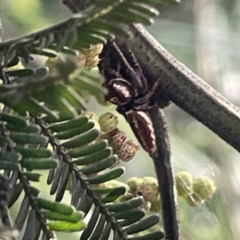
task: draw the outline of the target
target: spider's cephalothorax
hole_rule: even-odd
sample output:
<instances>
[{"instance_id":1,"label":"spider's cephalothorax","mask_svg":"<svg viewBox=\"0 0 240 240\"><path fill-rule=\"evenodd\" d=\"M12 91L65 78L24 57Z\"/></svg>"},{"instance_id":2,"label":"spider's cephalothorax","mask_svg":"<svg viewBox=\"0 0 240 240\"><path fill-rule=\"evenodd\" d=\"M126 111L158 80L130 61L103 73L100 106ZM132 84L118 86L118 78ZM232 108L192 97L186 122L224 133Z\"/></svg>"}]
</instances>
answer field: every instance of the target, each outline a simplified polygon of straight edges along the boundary
<instances>
[{"instance_id":1,"label":"spider's cephalothorax","mask_svg":"<svg viewBox=\"0 0 240 240\"><path fill-rule=\"evenodd\" d=\"M104 85L108 90L108 95L107 93L106 100L107 100L114 104L119 106L123 106L128 104L132 101L132 97L134 94L134 92L129 82L122 78L114 78L109 81L110 82L105 82Z\"/></svg>"},{"instance_id":2,"label":"spider's cephalothorax","mask_svg":"<svg viewBox=\"0 0 240 240\"><path fill-rule=\"evenodd\" d=\"M106 44L102 54L100 55L101 59L99 66L100 71L106 80L103 85L108 89L108 93L105 99L118 106L117 111L121 113L126 119L130 125L135 135L142 146L149 154L153 156L156 155L156 143L154 131L151 120L147 111L151 104L156 103L152 97L157 87L157 82L150 88L141 68L132 52L125 46L122 47L123 53L114 41L111 41Z\"/></svg>"}]
</instances>

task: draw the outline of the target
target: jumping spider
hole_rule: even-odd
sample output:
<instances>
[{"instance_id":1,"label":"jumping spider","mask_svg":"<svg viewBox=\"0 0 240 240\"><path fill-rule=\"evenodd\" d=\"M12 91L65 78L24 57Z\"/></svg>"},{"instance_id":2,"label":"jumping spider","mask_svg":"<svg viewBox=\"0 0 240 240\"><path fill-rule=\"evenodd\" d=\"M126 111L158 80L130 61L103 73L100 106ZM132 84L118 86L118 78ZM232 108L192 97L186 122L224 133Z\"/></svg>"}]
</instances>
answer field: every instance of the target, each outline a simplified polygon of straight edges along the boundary
<instances>
[{"instance_id":1,"label":"jumping spider","mask_svg":"<svg viewBox=\"0 0 240 240\"><path fill-rule=\"evenodd\" d=\"M150 88L148 82L143 73L143 72L134 55L126 46L122 46L123 53L115 41L109 41L104 48L99 65L100 72L104 76L106 81L103 85L108 89L108 93L105 98L112 103L118 106L117 111L122 114L130 125L134 133L144 150L145 150L152 156L156 156L156 149L157 151L155 135L151 119L148 114L148 109L157 102L154 96L154 94L158 86L157 80Z\"/></svg>"}]
</instances>

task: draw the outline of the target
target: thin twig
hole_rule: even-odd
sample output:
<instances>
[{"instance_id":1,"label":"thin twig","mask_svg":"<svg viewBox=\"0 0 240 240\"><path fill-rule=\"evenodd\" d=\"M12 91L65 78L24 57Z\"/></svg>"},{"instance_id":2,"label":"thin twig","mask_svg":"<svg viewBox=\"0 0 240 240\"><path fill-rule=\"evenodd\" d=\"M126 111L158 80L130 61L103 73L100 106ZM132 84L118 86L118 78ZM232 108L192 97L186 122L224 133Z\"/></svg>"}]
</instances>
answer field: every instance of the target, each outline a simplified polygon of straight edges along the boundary
<instances>
[{"instance_id":1,"label":"thin twig","mask_svg":"<svg viewBox=\"0 0 240 240\"><path fill-rule=\"evenodd\" d=\"M175 185L173 176L173 172L170 159L170 147L168 133L163 111L154 106L154 107L150 108L148 112L149 112L153 125L155 133L157 146L157 150L158 156L153 158L156 174L158 180L160 196L161 196L161 201L163 220L164 227L166 239L171 240L179 240L179 229L177 213L177 204L175 190Z\"/></svg>"},{"instance_id":2,"label":"thin twig","mask_svg":"<svg viewBox=\"0 0 240 240\"><path fill-rule=\"evenodd\" d=\"M163 72L167 76L163 81L159 82L161 90L166 94L168 98L202 123L237 150L240 151L240 109L238 108L226 99L185 66L177 60L161 46L141 24L127 25L123 24L122 29L129 32L132 36L130 39L118 39L118 44L128 44L129 48L132 50L139 62L148 81L152 82L156 81Z\"/></svg>"}]
</instances>

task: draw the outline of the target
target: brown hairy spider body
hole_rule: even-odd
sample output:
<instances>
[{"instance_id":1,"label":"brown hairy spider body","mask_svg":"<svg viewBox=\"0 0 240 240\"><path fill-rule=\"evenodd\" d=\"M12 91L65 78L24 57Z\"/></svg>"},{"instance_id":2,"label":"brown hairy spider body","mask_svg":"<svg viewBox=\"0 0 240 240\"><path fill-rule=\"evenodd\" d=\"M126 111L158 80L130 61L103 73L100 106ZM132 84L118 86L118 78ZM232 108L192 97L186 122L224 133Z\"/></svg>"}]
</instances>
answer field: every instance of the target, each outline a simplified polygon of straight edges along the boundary
<instances>
[{"instance_id":1,"label":"brown hairy spider body","mask_svg":"<svg viewBox=\"0 0 240 240\"><path fill-rule=\"evenodd\" d=\"M125 46L125 56L114 41L109 41L104 48L99 65L100 71L106 80L103 85L108 89L108 93L105 99L118 106L117 111L123 115L131 127L136 137L143 148L146 151L152 156L156 156L157 149L155 135L151 119L148 114L148 110L151 104L156 104L152 97L157 87L157 82L151 87L150 87L133 53Z\"/></svg>"},{"instance_id":2,"label":"brown hairy spider body","mask_svg":"<svg viewBox=\"0 0 240 240\"><path fill-rule=\"evenodd\" d=\"M156 141L154 131L151 120L147 114L146 112L138 110L132 110L128 112L126 117L136 137L145 151L147 151L150 155L154 155L157 149L156 148Z\"/></svg>"}]
</instances>

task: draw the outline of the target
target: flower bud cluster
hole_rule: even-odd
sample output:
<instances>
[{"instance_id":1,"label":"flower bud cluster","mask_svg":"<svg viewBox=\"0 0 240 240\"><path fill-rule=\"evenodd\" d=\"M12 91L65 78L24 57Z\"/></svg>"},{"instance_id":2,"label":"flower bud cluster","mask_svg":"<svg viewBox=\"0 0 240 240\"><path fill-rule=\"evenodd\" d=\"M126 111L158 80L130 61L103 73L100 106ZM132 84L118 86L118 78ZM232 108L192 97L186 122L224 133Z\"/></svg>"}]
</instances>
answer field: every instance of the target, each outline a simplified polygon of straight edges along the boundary
<instances>
[{"instance_id":1,"label":"flower bud cluster","mask_svg":"<svg viewBox=\"0 0 240 240\"><path fill-rule=\"evenodd\" d=\"M198 177L200 178L193 179L191 174L189 172L183 171L185 172L178 172L175 177L178 196L183 198L190 206L197 206L204 203L204 201L212 196L216 190L216 187L212 179L206 176Z\"/></svg>"},{"instance_id":2,"label":"flower bud cluster","mask_svg":"<svg viewBox=\"0 0 240 240\"><path fill-rule=\"evenodd\" d=\"M153 177L143 177L145 178L132 177L127 180L127 184L129 187L129 193L133 196L142 196L144 200L144 204L143 207L144 207L146 211L153 211L158 212L160 209L160 197L158 191L158 185L157 180Z\"/></svg>"},{"instance_id":3,"label":"flower bud cluster","mask_svg":"<svg viewBox=\"0 0 240 240\"><path fill-rule=\"evenodd\" d=\"M204 203L204 201L212 196L216 190L216 188L212 179L208 177L204 176L193 180L192 175L188 172L178 172L175 177L176 183L177 192L178 196L183 198L190 206L197 206ZM145 177L143 178L133 177L127 180L127 184L129 188L128 195L135 196L142 196L145 201L144 208L148 211L152 211L156 212L160 211L161 206L160 201L160 195L158 191L158 184L156 179L152 177Z\"/></svg>"},{"instance_id":4,"label":"flower bud cluster","mask_svg":"<svg viewBox=\"0 0 240 240\"><path fill-rule=\"evenodd\" d=\"M140 146L135 144L132 140L128 140L125 132L120 130L117 128L118 122L118 118L112 113L106 112L99 117L99 123L101 130L103 133L101 137L107 139L109 143L113 150L113 153L118 155L119 159L126 162L132 159L140 148Z\"/></svg>"}]
</instances>

